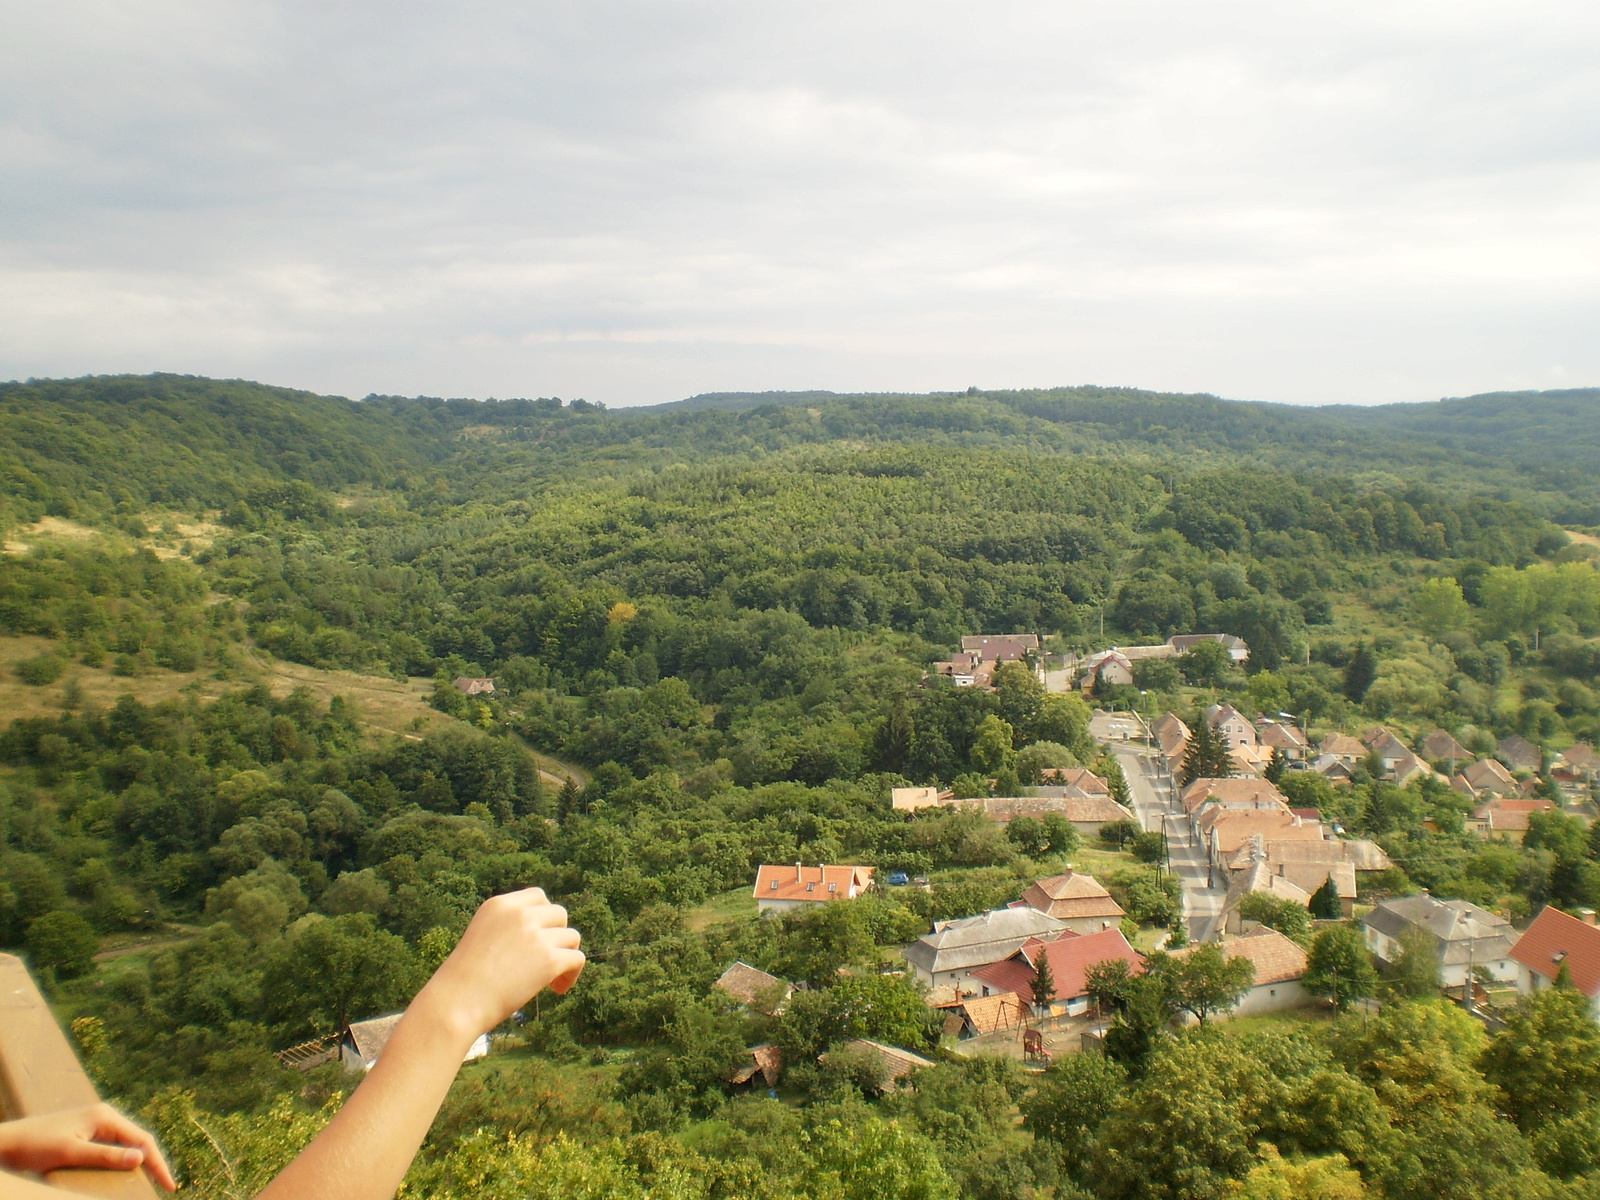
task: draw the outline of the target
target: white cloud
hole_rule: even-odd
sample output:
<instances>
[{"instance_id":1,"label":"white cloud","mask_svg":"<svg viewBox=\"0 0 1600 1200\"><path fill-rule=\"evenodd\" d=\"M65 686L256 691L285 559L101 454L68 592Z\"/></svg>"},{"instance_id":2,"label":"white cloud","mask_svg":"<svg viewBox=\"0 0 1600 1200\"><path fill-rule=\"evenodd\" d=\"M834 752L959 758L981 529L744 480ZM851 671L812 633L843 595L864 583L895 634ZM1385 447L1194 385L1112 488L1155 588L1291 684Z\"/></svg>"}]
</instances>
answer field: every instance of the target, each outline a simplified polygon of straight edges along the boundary
<instances>
[{"instance_id":1,"label":"white cloud","mask_svg":"<svg viewBox=\"0 0 1600 1200\"><path fill-rule=\"evenodd\" d=\"M421 3L59 0L18 12L0 49L0 376L162 369L234 375L346 393L577 394L621 405L725 388L921 388L1111 382L1291 401L1422 399L1505 386L1566 386L1599 379L1595 212L1600 144L1600 11L1582 3L1178 3L818 3L778 10L723 0Z\"/></svg>"}]
</instances>

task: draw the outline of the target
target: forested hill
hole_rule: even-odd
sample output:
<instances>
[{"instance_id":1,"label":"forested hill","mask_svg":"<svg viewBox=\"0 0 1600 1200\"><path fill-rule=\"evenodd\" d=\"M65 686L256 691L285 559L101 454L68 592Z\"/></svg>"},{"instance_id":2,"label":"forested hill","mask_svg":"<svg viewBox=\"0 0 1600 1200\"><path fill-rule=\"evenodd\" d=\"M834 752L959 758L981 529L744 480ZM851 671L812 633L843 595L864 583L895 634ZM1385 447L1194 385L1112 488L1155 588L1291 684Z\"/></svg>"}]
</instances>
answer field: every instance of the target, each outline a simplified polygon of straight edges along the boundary
<instances>
[{"instance_id":1,"label":"forested hill","mask_svg":"<svg viewBox=\"0 0 1600 1200\"><path fill-rule=\"evenodd\" d=\"M359 402L245 382L160 375L0 384L0 503L12 521L50 513L88 518L155 504L225 507L265 488L257 503L303 505L312 501L272 493L272 484L301 483L327 492L367 487L433 492L445 504L488 493L506 500L557 480L586 480L679 463L749 458L806 446L913 444L1147 459L1162 473L1261 464L1301 474L1337 474L1377 481L1403 479L1520 499L1562 524L1600 524L1600 485L1584 468L1600 442L1600 391L1499 394L1430 404L1315 409L1101 387L935 394L723 393L645 409L610 412L582 401L369 397Z\"/></svg>"}]
</instances>

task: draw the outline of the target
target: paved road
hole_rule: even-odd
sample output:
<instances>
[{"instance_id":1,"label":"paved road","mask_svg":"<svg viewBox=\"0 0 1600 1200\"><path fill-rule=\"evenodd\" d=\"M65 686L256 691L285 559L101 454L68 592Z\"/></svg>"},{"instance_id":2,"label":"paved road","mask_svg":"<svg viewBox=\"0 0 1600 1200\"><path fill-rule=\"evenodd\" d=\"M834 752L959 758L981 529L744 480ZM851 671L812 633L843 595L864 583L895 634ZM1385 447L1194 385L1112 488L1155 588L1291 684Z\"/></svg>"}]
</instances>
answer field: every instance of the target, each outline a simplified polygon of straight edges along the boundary
<instances>
[{"instance_id":1,"label":"paved road","mask_svg":"<svg viewBox=\"0 0 1600 1200\"><path fill-rule=\"evenodd\" d=\"M1220 909L1226 887L1208 887L1208 872L1204 853L1198 838L1192 834L1158 757L1146 752L1142 744L1113 742L1112 747L1128 780L1135 810L1141 824L1147 830L1162 828L1167 833L1171 869L1180 877L1190 938L1198 938Z\"/></svg>"}]
</instances>

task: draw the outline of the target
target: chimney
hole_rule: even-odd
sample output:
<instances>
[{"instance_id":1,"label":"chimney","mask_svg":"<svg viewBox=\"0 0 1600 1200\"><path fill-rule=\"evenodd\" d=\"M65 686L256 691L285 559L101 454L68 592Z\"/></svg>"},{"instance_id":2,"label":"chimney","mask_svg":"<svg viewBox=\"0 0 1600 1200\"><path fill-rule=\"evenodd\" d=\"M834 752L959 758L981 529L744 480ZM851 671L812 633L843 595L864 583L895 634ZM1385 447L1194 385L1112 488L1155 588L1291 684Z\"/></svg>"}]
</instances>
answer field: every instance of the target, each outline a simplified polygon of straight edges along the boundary
<instances>
[{"instance_id":1,"label":"chimney","mask_svg":"<svg viewBox=\"0 0 1600 1200\"><path fill-rule=\"evenodd\" d=\"M803 879L802 863L797 861L795 865L797 874L796 881L799 882Z\"/></svg>"},{"instance_id":2,"label":"chimney","mask_svg":"<svg viewBox=\"0 0 1600 1200\"><path fill-rule=\"evenodd\" d=\"M1591 908L1582 908L1578 910L1578 917L1587 925L1594 926L1598 924L1596 910Z\"/></svg>"}]
</instances>

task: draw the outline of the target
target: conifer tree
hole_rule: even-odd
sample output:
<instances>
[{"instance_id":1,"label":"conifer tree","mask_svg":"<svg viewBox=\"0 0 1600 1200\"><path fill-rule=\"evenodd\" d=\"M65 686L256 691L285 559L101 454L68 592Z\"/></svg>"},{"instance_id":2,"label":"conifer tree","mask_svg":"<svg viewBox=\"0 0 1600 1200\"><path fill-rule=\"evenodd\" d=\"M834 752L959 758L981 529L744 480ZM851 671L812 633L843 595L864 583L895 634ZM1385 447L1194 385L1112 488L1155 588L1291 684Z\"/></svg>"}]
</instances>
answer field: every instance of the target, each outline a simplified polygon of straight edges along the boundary
<instances>
[{"instance_id":1,"label":"conifer tree","mask_svg":"<svg viewBox=\"0 0 1600 1200\"><path fill-rule=\"evenodd\" d=\"M1357 647L1345 670L1345 696L1353 702L1360 703L1376 677L1377 667L1376 654L1369 643L1361 642Z\"/></svg>"},{"instance_id":2,"label":"conifer tree","mask_svg":"<svg viewBox=\"0 0 1600 1200\"><path fill-rule=\"evenodd\" d=\"M1308 906L1312 917L1319 919L1339 919L1343 914L1342 903L1331 872L1323 883L1311 896Z\"/></svg>"},{"instance_id":3,"label":"conifer tree","mask_svg":"<svg viewBox=\"0 0 1600 1200\"><path fill-rule=\"evenodd\" d=\"M1048 956L1043 945L1037 950L1037 959L1031 985L1034 1005L1047 1009L1056 996L1056 986L1051 969Z\"/></svg>"},{"instance_id":4,"label":"conifer tree","mask_svg":"<svg viewBox=\"0 0 1600 1200\"><path fill-rule=\"evenodd\" d=\"M1202 711L1197 711L1191 721L1189 742L1185 755L1182 773L1182 784L1186 786L1199 778L1224 778L1233 774L1233 761L1225 743L1218 735Z\"/></svg>"}]
</instances>

